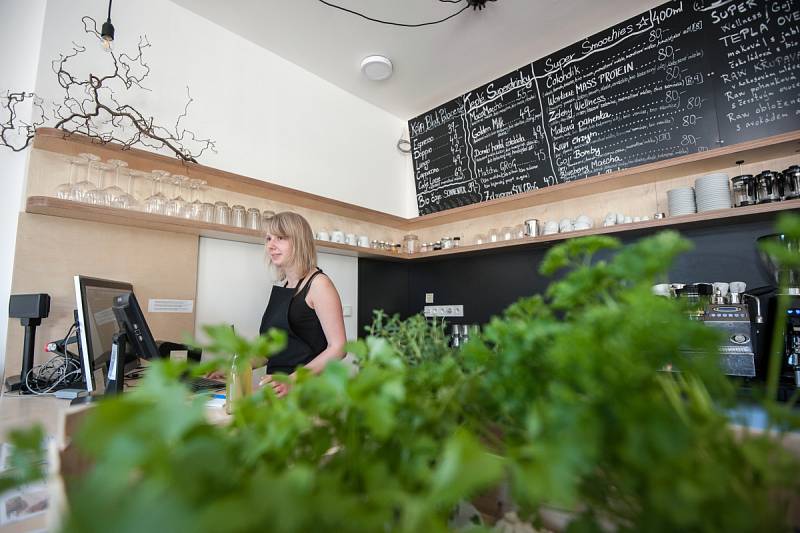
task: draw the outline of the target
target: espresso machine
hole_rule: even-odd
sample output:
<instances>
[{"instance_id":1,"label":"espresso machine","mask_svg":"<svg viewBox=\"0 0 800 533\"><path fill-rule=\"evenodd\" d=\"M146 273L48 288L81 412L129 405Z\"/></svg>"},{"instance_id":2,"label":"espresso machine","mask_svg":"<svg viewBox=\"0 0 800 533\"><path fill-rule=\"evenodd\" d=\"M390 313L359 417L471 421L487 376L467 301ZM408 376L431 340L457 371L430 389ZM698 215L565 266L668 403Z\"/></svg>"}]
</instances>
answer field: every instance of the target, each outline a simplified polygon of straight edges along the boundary
<instances>
[{"instance_id":1,"label":"espresso machine","mask_svg":"<svg viewBox=\"0 0 800 533\"><path fill-rule=\"evenodd\" d=\"M749 306L742 302L744 283L734 282L732 283L713 283L673 284L671 288L677 298L685 300L689 319L700 321L705 325L722 333L719 348L719 363L722 370L726 375L744 378L756 378L755 344ZM686 350L686 355L693 355L692 350ZM730 288L736 289L728 294Z\"/></svg>"},{"instance_id":2,"label":"espresso machine","mask_svg":"<svg viewBox=\"0 0 800 533\"><path fill-rule=\"evenodd\" d=\"M771 352L779 350L781 363L779 384L781 389L790 391L800 387L800 268L787 266L781 263L775 255L762 249L762 244L767 243L777 244L781 249L800 257L800 240L791 238L781 234L762 236L758 240L758 251L762 264L769 273L774 285L767 297L765 324L759 343L757 371L760 376L766 377ZM773 333L777 330L780 345L773 345ZM781 312L780 303L783 299L788 303L785 312Z\"/></svg>"}]
</instances>

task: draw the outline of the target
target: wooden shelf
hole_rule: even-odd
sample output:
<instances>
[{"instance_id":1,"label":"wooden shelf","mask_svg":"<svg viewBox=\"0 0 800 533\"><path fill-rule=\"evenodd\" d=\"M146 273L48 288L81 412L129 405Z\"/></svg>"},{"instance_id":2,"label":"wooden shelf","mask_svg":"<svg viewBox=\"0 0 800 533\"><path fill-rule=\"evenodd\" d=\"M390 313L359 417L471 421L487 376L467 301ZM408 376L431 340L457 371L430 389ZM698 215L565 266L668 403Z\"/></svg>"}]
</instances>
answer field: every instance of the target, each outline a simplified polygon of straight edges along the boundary
<instances>
[{"instance_id":1,"label":"wooden shelf","mask_svg":"<svg viewBox=\"0 0 800 533\"><path fill-rule=\"evenodd\" d=\"M38 128L33 143L34 148L73 156L86 151L95 153L104 159L121 159L126 161L131 169L146 171L162 169L174 174L179 174L206 180L209 186L219 189L266 199L367 222L398 228L406 224L408 219L401 217L286 187L261 180L232 173L199 164L184 162L176 158L134 148L125 150L119 145L112 143L103 144L79 134L66 135L62 130L50 128Z\"/></svg>"},{"instance_id":2,"label":"wooden shelf","mask_svg":"<svg viewBox=\"0 0 800 533\"><path fill-rule=\"evenodd\" d=\"M558 234L467 246L439 251L410 254L399 254L389 251L358 247L324 241L317 241L317 248L321 252L350 256L395 261L416 261L456 255L466 255L519 247L548 246L567 239L591 235L634 233L647 230L699 226L710 227L726 224L738 219L760 220L769 217L778 212L800 210L800 199L738 208L733 208L668 218ZM163 231L183 233L212 238L259 244L264 244L264 234L259 231L160 215L149 214L137 211L97 206L49 197L35 196L28 198L26 211L30 213L55 216Z\"/></svg>"},{"instance_id":3,"label":"wooden shelf","mask_svg":"<svg viewBox=\"0 0 800 533\"><path fill-rule=\"evenodd\" d=\"M737 219L748 219L757 220L770 217L778 212L800 210L800 199L736 208L732 208L654 220L603 227L557 234L466 246L444 250L406 255L405 257L417 260L468 254L473 254L502 249L537 246L550 246L560 241L584 236L642 232L648 230L687 227L710 227L728 224Z\"/></svg>"},{"instance_id":4,"label":"wooden shelf","mask_svg":"<svg viewBox=\"0 0 800 533\"><path fill-rule=\"evenodd\" d=\"M98 143L78 134L68 135L57 129L42 128L37 130L33 146L39 149L72 155L89 150L96 152L104 158L118 158L126 160L131 168L145 170L157 168L204 179L213 187L368 222L382 225L402 231L412 231L585 196L732 167L740 160L750 163L791 156L800 153L800 130L779 135L652 163L571 182L560 184L513 196L479 203L409 219L369 209L244 176L238 175L198 164L181 162L175 158L136 149L123 150L119 145Z\"/></svg>"},{"instance_id":5,"label":"wooden shelf","mask_svg":"<svg viewBox=\"0 0 800 533\"><path fill-rule=\"evenodd\" d=\"M634 186L677 178L736 166L736 161L741 160L751 163L800 154L800 130L792 132L652 163L544 188L529 192L470 205L409 219L405 229L414 230L561 201L622 189Z\"/></svg>"},{"instance_id":6,"label":"wooden shelf","mask_svg":"<svg viewBox=\"0 0 800 533\"><path fill-rule=\"evenodd\" d=\"M177 233L181 233L226 240L258 244L264 244L264 234L260 231L161 215L150 214L139 211L98 206L43 196L32 196L27 199L26 212L37 214L55 216ZM317 241L317 251L348 256L378 258L386 260L402 260L401 255L388 251L371 249L329 242Z\"/></svg>"}]
</instances>

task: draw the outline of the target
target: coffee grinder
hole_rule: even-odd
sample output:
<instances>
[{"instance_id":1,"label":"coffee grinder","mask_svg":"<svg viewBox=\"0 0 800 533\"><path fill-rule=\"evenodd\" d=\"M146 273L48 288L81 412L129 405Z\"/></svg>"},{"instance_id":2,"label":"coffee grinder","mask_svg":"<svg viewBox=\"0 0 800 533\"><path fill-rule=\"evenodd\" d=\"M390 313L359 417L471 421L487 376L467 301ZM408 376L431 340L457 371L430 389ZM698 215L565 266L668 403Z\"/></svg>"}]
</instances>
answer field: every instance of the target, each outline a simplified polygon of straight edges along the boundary
<instances>
[{"instance_id":1,"label":"coffee grinder","mask_svg":"<svg viewBox=\"0 0 800 533\"><path fill-rule=\"evenodd\" d=\"M800 387L800 268L786 265L774 254L762 249L762 245L766 243L777 244L780 248L800 259L800 240L790 238L782 234L774 234L758 238L758 251L762 264L769 273L775 287L774 293L769 298L767 307L766 326L762 341L758 343L763 347L760 354L759 373L766 378L771 352L780 351L780 389L785 390L792 390ZM780 346L773 346L773 338L779 339ZM781 306L782 302L786 302L784 312ZM773 334L777 330L778 338Z\"/></svg>"}]
</instances>

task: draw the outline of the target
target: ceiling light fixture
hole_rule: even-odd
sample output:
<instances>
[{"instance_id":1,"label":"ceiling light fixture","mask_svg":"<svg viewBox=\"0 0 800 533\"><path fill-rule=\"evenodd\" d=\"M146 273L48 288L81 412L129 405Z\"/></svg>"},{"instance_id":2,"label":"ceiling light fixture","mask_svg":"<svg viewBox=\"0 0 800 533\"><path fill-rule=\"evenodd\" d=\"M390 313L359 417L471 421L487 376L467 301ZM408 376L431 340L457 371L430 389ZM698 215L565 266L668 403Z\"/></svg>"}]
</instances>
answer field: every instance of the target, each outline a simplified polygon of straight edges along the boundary
<instances>
[{"instance_id":1,"label":"ceiling light fixture","mask_svg":"<svg viewBox=\"0 0 800 533\"><path fill-rule=\"evenodd\" d=\"M487 6L485 5L487 1L498 1L496 0L467 0L468 7L471 7L470 6L475 10L482 10L482 9Z\"/></svg>"},{"instance_id":2,"label":"ceiling light fixture","mask_svg":"<svg viewBox=\"0 0 800 533\"><path fill-rule=\"evenodd\" d=\"M115 32L113 24L111 22L111 16L112 0L109 0L108 12L107 21L102 25L100 37L101 37L101 46L107 51L111 51L114 39L114 34Z\"/></svg>"},{"instance_id":3,"label":"ceiling light fixture","mask_svg":"<svg viewBox=\"0 0 800 533\"><path fill-rule=\"evenodd\" d=\"M365 77L373 81L379 81L387 79L392 75L393 69L392 62L386 57L379 55L371 55L364 58L361 63L361 70Z\"/></svg>"}]
</instances>

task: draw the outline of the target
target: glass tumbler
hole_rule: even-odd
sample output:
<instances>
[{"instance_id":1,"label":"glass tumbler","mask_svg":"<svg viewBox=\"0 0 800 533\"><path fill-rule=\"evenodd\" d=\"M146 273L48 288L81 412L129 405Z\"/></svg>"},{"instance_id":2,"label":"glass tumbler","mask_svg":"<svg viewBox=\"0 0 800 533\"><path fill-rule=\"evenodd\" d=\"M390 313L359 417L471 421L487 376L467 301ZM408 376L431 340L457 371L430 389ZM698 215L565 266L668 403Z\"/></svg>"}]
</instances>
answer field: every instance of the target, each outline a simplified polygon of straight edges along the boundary
<instances>
[{"instance_id":1,"label":"glass tumbler","mask_svg":"<svg viewBox=\"0 0 800 533\"><path fill-rule=\"evenodd\" d=\"M251 208L247 210L246 225L247 228L256 231L261 231L262 228L261 223L261 212L256 208Z\"/></svg>"},{"instance_id":2,"label":"glass tumbler","mask_svg":"<svg viewBox=\"0 0 800 533\"><path fill-rule=\"evenodd\" d=\"M227 203L223 201L218 201L214 204L215 208L214 211L215 213L214 222L218 224L225 225L230 224L231 214L231 209Z\"/></svg>"},{"instance_id":3,"label":"glass tumbler","mask_svg":"<svg viewBox=\"0 0 800 533\"><path fill-rule=\"evenodd\" d=\"M232 225L238 228L244 228L246 224L246 209L243 205L236 204L231 207L231 225Z\"/></svg>"},{"instance_id":4,"label":"glass tumbler","mask_svg":"<svg viewBox=\"0 0 800 533\"><path fill-rule=\"evenodd\" d=\"M207 202L202 202L200 210L200 215L199 220L206 223L215 223L215 205L211 203Z\"/></svg>"}]
</instances>

